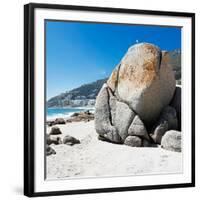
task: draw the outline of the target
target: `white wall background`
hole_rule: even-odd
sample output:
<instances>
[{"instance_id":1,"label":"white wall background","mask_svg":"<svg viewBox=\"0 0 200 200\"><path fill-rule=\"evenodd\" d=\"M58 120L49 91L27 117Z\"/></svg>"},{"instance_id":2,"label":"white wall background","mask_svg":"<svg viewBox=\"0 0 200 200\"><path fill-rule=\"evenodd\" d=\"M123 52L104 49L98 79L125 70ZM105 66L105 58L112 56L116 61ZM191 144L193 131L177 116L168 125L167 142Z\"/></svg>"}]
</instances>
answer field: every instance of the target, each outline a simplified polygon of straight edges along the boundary
<instances>
[{"instance_id":1,"label":"white wall background","mask_svg":"<svg viewBox=\"0 0 200 200\"><path fill-rule=\"evenodd\" d=\"M0 199L17 199L22 200L27 198L23 196L23 185L23 5L30 2L27 0L3 0L0 5L0 89ZM138 199L142 200L147 199L160 199L164 200L173 199L177 199L181 200L190 199L194 200L199 199L200 191L200 175L199 171L200 167L200 160L198 152L200 152L200 144L199 146L200 137L199 133L200 129L200 125L199 121L200 117L200 90L199 91L200 79L197 77L200 76L200 60L198 55L200 54L199 38L200 32L200 6L199 0L169 0L165 1L159 0L139 0L135 1L131 0L110 0L106 1L96 0L78 0L45 0L39 1L36 0L33 2L82 5L94 6L117 7L139 9L158 10L173 11L196 12L196 103L196 174L196 188L175 189L171 189L144 191L140 191L116 193L80 195L53 197L44 197L47 199L68 199L72 200L83 199L94 199L98 200L103 199Z\"/></svg>"}]
</instances>

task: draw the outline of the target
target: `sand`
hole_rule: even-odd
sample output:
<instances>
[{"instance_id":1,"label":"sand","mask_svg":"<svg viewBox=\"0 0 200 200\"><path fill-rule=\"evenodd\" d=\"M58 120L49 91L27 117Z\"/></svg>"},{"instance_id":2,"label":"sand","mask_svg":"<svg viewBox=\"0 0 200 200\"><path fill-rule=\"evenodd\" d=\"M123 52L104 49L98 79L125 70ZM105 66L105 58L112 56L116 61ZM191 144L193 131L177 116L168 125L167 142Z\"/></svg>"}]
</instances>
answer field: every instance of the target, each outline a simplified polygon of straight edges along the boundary
<instances>
[{"instance_id":1,"label":"sand","mask_svg":"<svg viewBox=\"0 0 200 200\"><path fill-rule=\"evenodd\" d=\"M53 179L81 177L114 176L142 175L151 174L159 174L182 173L182 153L168 151L158 147L148 147L136 148L123 145L114 144L98 140L97 138L97 134L94 128L94 120L89 122L78 122L68 123L64 125L56 125L61 128L62 134L58 136L62 138L66 135L70 135L75 137L80 140L81 143L73 146L69 146L64 144L56 145L53 144L50 146L56 150L56 154L54 155L47 156L46 168L47 179ZM47 132L49 132L51 128L47 127Z\"/></svg>"}]
</instances>

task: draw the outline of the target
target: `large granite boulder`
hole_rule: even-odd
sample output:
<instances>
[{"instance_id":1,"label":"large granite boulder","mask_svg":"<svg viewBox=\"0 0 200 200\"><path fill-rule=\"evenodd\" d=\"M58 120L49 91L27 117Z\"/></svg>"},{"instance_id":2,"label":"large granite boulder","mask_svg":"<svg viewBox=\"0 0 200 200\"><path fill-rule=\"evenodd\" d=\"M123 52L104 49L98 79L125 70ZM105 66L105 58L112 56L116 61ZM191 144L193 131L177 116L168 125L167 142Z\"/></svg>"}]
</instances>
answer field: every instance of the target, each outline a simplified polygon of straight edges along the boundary
<instances>
[{"instance_id":1,"label":"large granite boulder","mask_svg":"<svg viewBox=\"0 0 200 200\"><path fill-rule=\"evenodd\" d=\"M179 152L181 152L181 132L173 130L170 130L169 132L168 130L162 138L161 143L161 147L167 150Z\"/></svg>"},{"instance_id":2,"label":"large granite boulder","mask_svg":"<svg viewBox=\"0 0 200 200\"><path fill-rule=\"evenodd\" d=\"M167 106L170 102L173 96L175 89L175 77L170 65L168 65L168 52L163 52L157 47L151 44L145 43L140 43L142 44L137 44L131 47L123 58L120 63L113 72L107 82L108 85L112 90L117 97L119 99L128 104L140 117L146 124L150 124L155 122L163 108Z\"/></svg>"},{"instance_id":3,"label":"large granite boulder","mask_svg":"<svg viewBox=\"0 0 200 200\"><path fill-rule=\"evenodd\" d=\"M123 143L127 145L136 147L145 146L151 146L155 144L160 144L162 138L166 131L173 129L177 129L178 125L175 106L172 99L174 95L175 87L175 81L174 74L168 62L168 57L167 52L163 52L157 47L151 44L144 43L140 44L137 44L130 48L118 66L113 71L110 77L101 89L96 99L95 110L95 128L99 136L99 140L108 141L116 143ZM169 107L170 101L172 105Z\"/></svg>"}]
</instances>

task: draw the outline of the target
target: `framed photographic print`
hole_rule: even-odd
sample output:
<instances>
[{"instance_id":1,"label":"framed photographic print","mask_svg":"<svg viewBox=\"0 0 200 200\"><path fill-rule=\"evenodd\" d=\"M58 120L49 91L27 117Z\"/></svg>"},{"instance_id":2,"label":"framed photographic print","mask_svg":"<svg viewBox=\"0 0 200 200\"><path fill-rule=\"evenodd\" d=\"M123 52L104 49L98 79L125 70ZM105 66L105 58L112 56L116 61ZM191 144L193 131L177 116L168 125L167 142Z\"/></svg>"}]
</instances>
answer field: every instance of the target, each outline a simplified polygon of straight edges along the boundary
<instances>
[{"instance_id":1,"label":"framed photographic print","mask_svg":"<svg viewBox=\"0 0 200 200\"><path fill-rule=\"evenodd\" d=\"M24 6L24 194L28 196L40 196L123 191L167 188L190 187L195 186L195 13L153 11L113 8L42 4L29 4Z\"/></svg>"}]
</instances>

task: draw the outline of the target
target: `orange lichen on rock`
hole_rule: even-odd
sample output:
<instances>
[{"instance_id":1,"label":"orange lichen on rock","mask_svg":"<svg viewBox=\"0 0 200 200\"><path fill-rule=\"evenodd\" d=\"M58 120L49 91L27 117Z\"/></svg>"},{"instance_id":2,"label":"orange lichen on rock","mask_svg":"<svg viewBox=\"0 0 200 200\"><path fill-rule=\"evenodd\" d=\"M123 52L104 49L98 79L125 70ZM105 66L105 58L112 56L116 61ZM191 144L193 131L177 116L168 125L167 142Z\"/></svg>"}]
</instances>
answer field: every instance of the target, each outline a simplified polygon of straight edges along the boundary
<instances>
[{"instance_id":1,"label":"orange lichen on rock","mask_svg":"<svg viewBox=\"0 0 200 200\"><path fill-rule=\"evenodd\" d=\"M154 45L145 43L140 43L142 44L137 44L128 49L127 53L125 55L122 59L120 63L114 71L107 82L108 87L110 87L114 92L118 99L122 101L127 103L133 110L140 114L140 117L147 122L150 121L154 121L159 114L162 108L167 105L170 101L173 95L175 88L175 80L173 72L168 62L168 52L161 52L160 48ZM151 105L155 103L155 96L157 100L156 106Z\"/></svg>"},{"instance_id":2,"label":"orange lichen on rock","mask_svg":"<svg viewBox=\"0 0 200 200\"><path fill-rule=\"evenodd\" d=\"M112 91L116 91L115 90L117 83L118 75L119 65L118 67L114 69L110 77L107 82L107 83L112 90Z\"/></svg>"},{"instance_id":3,"label":"orange lichen on rock","mask_svg":"<svg viewBox=\"0 0 200 200\"><path fill-rule=\"evenodd\" d=\"M133 83L135 87L144 87L142 86L148 87L151 83L156 77L158 69L158 59L159 59L157 55L158 53L154 50L156 49L150 48L147 44L148 49L144 51L144 57L140 57L139 59L141 60L138 65L137 61L134 63L126 63L126 59L123 64L122 62L122 67L120 68L119 77L119 81L122 82L124 81L122 80L127 80ZM148 56L147 59L143 59L145 58L145 54L149 55Z\"/></svg>"}]
</instances>

